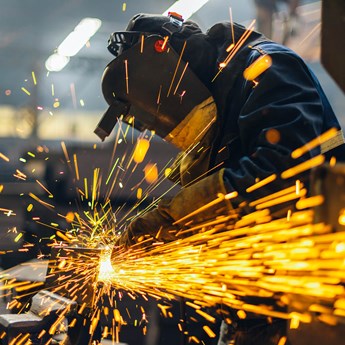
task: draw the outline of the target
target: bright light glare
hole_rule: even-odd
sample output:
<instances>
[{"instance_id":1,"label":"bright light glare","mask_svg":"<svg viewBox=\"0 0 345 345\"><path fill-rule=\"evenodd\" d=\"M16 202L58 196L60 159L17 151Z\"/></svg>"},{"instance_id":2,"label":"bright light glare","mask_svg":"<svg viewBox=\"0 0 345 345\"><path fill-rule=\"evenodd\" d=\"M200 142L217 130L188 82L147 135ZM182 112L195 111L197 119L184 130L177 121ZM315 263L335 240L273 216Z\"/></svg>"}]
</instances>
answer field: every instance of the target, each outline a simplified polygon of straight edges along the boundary
<instances>
[{"instance_id":1,"label":"bright light glare","mask_svg":"<svg viewBox=\"0 0 345 345\"><path fill-rule=\"evenodd\" d=\"M57 72L62 70L66 66L69 61L69 57L76 55L96 32L97 32L103 22L97 18L84 18L75 28L64 40L57 48L57 53L50 55L46 61L45 65L48 71L53 71Z\"/></svg>"},{"instance_id":2,"label":"bright light glare","mask_svg":"<svg viewBox=\"0 0 345 345\"><path fill-rule=\"evenodd\" d=\"M168 12L175 12L181 15L185 20L189 18L203 6L210 0L192 0L194 1L186 0L180 0L178 1L177 1L169 8L162 14L164 15L168 15Z\"/></svg>"},{"instance_id":3,"label":"bright light glare","mask_svg":"<svg viewBox=\"0 0 345 345\"><path fill-rule=\"evenodd\" d=\"M112 267L111 262L110 255L106 255L106 256L101 257L100 262L98 278L98 281L102 281L105 282L111 280L113 277L114 271Z\"/></svg>"},{"instance_id":4,"label":"bright light glare","mask_svg":"<svg viewBox=\"0 0 345 345\"><path fill-rule=\"evenodd\" d=\"M76 27L73 32L71 32L59 46L57 50L59 55L69 56L73 56L77 54L93 35L97 32L101 25L101 20L96 18L84 18Z\"/></svg>"},{"instance_id":5,"label":"bright light glare","mask_svg":"<svg viewBox=\"0 0 345 345\"><path fill-rule=\"evenodd\" d=\"M52 71L56 72L60 71L66 66L70 59L68 56L63 56L56 53L49 56L45 63L45 66L48 71Z\"/></svg>"}]
</instances>

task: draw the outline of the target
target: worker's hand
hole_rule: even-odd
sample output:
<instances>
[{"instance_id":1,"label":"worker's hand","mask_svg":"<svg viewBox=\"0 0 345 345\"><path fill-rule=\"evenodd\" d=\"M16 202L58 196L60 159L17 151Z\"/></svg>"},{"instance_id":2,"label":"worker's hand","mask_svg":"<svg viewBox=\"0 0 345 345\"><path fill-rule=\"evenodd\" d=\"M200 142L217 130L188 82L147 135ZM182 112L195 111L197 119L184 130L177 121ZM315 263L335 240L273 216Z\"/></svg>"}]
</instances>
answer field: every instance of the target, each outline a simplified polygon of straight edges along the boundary
<instances>
[{"instance_id":1,"label":"worker's hand","mask_svg":"<svg viewBox=\"0 0 345 345\"><path fill-rule=\"evenodd\" d=\"M116 246L128 248L134 245L148 246L154 242L167 242L175 239L175 235L178 229L176 226L173 226L174 219L170 217L167 213L158 206L158 207L138 217L132 221L120 237L116 243Z\"/></svg>"},{"instance_id":2,"label":"worker's hand","mask_svg":"<svg viewBox=\"0 0 345 345\"><path fill-rule=\"evenodd\" d=\"M226 194L223 178L223 169L181 190L174 198L167 200L161 200L157 208L138 217L132 222L120 237L115 245L114 253L120 247L128 248L135 245L139 248L148 246L155 242L168 242L177 239L176 235L180 235L180 229L190 228L221 215L227 215L232 208L230 201L219 196Z\"/></svg>"}]
</instances>

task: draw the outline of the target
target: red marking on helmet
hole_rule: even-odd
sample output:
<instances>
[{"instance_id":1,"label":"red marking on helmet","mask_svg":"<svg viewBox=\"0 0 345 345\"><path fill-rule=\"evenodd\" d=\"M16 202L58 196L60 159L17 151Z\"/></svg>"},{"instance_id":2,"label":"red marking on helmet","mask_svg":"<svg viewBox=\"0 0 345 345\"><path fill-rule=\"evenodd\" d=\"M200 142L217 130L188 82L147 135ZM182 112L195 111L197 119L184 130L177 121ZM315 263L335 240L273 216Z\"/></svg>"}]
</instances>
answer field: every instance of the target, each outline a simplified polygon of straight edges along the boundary
<instances>
[{"instance_id":1,"label":"red marking on helmet","mask_svg":"<svg viewBox=\"0 0 345 345\"><path fill-rule=\"evenodd\" d=\"M160 39L161 40L157 40L154 45L155 50L160 53L164 52L167 48L166 42L165 41Z\"/></svg>"},{"instance_id":2,"label":"red marking on helmet","mask_svg":"<svg viewBox=\"0 0 345 345\"><path fill-rule=\"evenodd\" d=\"M176 12L168 12L168 16L172 16L181 20L183 20L183 16Z\"/></svg>"}]
</instances>

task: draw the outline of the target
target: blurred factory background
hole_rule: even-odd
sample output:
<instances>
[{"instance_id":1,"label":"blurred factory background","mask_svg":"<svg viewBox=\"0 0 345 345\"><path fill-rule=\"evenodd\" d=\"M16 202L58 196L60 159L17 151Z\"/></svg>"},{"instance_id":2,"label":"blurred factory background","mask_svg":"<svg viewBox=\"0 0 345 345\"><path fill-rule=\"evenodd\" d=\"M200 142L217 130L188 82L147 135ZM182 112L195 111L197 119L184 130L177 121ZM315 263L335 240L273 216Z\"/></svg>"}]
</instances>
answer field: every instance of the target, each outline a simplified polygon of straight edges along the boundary
<instances>
[{"instance_id":1,"label":"blurred factory background","mask_svg":"<svg viewBox=\"0 0 345 345\"><path fill-rule=\"evenodd\" d=\"M0 264L4 269L28 258L25 254L21 259L16 250L27 237L15 242L19 232L23 231L26 235L49 238L55 230L41 225L32 219L39 216L42 223L53 223L64 229L68 226L64 220L43 208L38 207L28 213L28 205L33 201L28 193L47 194L35 181L40 180L54 196L52 201L57 207L57 213L65 214L74 207L76 195L75 183L67 166L61 144L63 140L71 157L77 155L80 173L91 180L94 168L109 165L114 144L114 136L102 144L93 132L106 105L101 93L100 84L103 69L113 58L106 48L109 34L114 31L123 30L131 17L138 12L163 13L176 2L167 0L123 1L104 0L100 3L92 0L47 1L31 0L25 1L1 1L0 40L0 151L7 159L0 159L0 206L1 210L0 251L7 251L6 255L2 255ZM297 9L297 21L289 23L288 10L284 3L279 3L278 9L273 18L273 39L290 46L306 59L319 78L340 121L345 126L344 102L345 96L331 76L326 72L320 61L321 1L301 0ZM234 21L247 25L257 16L254 0L203 0L200 8L196 5L198 1L188 3L184 10L205 30L217 22L229 20L231 15ZM65 58L65 67L53 67L50 61L64 40L85 18L95 19L93 36L87 40L73 56ZM151 149L146 161L154 160L160 171L173 159L176 151L155 137L156 148ZM129 208L137 199L131 188L113 192L112 199L117 206L125 201ZM157 197L171 185L166 181L151 194L151 198ZM144 172L138 169L132 177L132 186L142 179ZM286 36L286 23L293 24L289 29L291 35ZM24 178L18 177L17 169L28 176ZM170 155L158 153L169 150ZM166 145L165 150L160 150L160 145Z\"/></svg>"}]
</instances>

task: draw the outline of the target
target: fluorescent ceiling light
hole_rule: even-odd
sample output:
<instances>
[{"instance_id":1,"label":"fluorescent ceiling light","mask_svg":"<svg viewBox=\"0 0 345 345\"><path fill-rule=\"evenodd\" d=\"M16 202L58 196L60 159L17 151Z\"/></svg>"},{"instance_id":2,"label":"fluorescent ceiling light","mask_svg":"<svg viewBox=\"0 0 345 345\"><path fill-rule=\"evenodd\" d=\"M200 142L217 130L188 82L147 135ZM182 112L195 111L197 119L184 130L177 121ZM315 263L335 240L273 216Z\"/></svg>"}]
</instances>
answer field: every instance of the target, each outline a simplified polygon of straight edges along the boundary
<instances>
[{"instance_id":1,"label":"fluorescent ceiling light","mask_svg":"<svg viewBox=\"0 0 345 345\"><path fill-rule=\"evenodd\" d=\"M45 63L45 66L48 71L52 71L56 72L60 71L66 66L70 59L68 56L66 56L60 55L56 53L49 56Z\"/></svg>"},{"instance_id":2,"label":"fluorescent ceiling light","mask_svg":"<svg viewBox=\"0 0 345 345\"><path fill-rule=\"evenodd\" d=\"M203 6L210 0L192 0L194 1L186 0L180 0L178 1L177 1L169 8L162 14L164 15L168 15L168 12L175 12L181 15L185 20L189 18Z\"/></svg>"},{"instance_id":3,"label":"fluorescent ceiling light","mask_svg":"<svg viewBox=\"0 0 345 345\"><path fill-rule=\"evenodd\" d=\"M60 71L66 66L70 59L70 57L76 55L90 39L98 30L102 23L100 19L96 18L84 18L75 28L64 40L57 48L57 53L50 55L46 61L45 65L48 71Z\"/></svg>"},{"instance_id":4,"label":"fluorescent ceiling light","mask_svg":"<svg viewBox=\"0 0 345 345\"><path fill-rule=\"evenodd\" d=\"M57 51L59 55L69 56L73 56L77 54L81 49L98 30L101 25L101 20L97 18L84 18L76 27L73 32L70 33L58 47Z\"/></svg>"}]
</instances>

